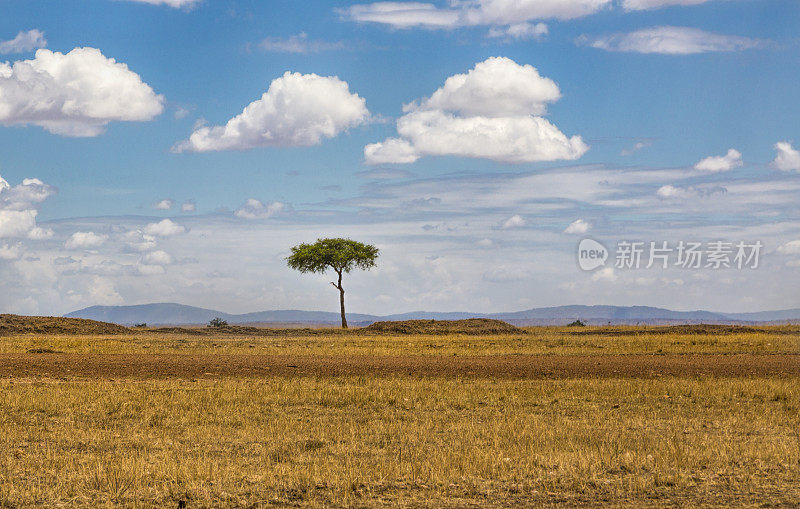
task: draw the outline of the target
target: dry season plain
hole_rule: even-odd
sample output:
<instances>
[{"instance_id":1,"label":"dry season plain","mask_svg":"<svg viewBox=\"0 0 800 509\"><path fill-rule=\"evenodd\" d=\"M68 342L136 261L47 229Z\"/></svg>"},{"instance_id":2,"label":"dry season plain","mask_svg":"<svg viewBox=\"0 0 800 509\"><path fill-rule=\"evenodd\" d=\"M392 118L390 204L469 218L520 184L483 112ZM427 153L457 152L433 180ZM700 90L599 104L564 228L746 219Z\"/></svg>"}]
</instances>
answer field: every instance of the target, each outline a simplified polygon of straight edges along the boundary
<instances>
[{"instance_id":1,"label":"dry season plain","mask_svg":"<svg viewBox=\"0 0 800 509\"><path fill-rule=\"evenodd\" d=\"M552 505L797 505L800 501L800 328L791 326L755 328L693 327L536 328L500 330L463 329L452 332L431 328L352 330L267 330L250 328L142 330L105 328L86 323L73 330L59 322L21 327L4 319L0 341L0 507L71 506L207 507L212 506L398 506L506 507Z\"/></svg>"}]
</instances>

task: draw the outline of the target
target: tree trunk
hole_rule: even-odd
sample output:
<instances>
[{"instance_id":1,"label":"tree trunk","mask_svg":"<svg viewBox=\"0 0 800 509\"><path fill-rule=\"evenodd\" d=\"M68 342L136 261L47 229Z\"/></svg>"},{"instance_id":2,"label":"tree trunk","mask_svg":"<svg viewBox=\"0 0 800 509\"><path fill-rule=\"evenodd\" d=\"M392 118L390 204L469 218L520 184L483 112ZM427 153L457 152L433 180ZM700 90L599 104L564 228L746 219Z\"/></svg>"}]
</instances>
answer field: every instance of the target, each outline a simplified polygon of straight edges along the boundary
<instances>
[{"instance_id":1,"label":"tree trunk","mask_svg":"<svg viewBox=\"0 0 800 509\"><path fill-rule=\"evenodd\" d=\"M345 310L345 292L342 285L342 274L343 273L339 272L338 277L338 288L340 292L340 305L342 325L343 330L348 328Z\"/></svg>"}]
</instances>

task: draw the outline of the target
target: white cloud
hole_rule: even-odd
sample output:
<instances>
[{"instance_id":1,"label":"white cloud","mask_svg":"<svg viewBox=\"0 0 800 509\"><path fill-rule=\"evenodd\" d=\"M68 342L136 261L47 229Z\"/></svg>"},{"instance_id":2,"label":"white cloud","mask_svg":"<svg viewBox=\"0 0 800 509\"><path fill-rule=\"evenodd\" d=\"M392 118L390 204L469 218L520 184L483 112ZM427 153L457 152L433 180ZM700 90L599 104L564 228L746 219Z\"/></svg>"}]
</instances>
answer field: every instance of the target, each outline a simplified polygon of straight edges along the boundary
<instances>
[{"instance_id":1,"label":"white cloud","mask_svg":"<svg viewBox=\"0 0 800 509\"><path fill-rule=\"evenodd\" d=\"M47 42L43 32L36 29L26 31L20 31L13 40L0 41L0 54L4 54L25 53L37 49L46 47Z\"/></svg>"},{"instance_id":2,"label":"white cloud","mask_svg":"<svg viewBox=\"0 0 800 509\"><path fill-rule=\"evenodd\" d=\"M451 28L459 25L459 11L440 9L431 3L409 2L377 2L370 4L358 4L341 11L344 16L354 21L363 22L369 22L389 25L395 28L407 28L420 26L430 28Z\"/></svg>"},{"instance_id":3,"label":"white cloud","mask_svg":"<svg viewBox=\"0 0 800 509\"><path fill-rule=\"evenodd\" d=\"M725 156L711 156L703 159L693 166L697 170L711 172L722 172L743 166L742 154L738 151L730 148Z\"/></svg>"},{"instance_id":4,"label":"white cloud","mask_svg":"<svg viewBox=\"0 0 800 509\"><path fill-rule=\"evenodd\" d=\"M181 211L185 213L194 213L196 210L196 204L195 202L190 200L183 203L181 207Z\"/></svg>"},{"instance_id":5,"label":"white cloud","mask_svg":"<svg viewBox=\"0 0 800 509\"><path fill-rule=\"evenodd\" d=\"M166 272L163 266L159 265L153 265L141 264L137 266L138 272L142 275L160 275Z\"/></svg>"},{"instance_id":6,"label":"white cloud","mask_svg":"<svg viewBox=\"0 0 800 509\"><path fill-rule=\"evenodd\" d=\"M422 100L420 105L412 104L405 106L404 111L427 110L441 110L460 114L465 116L512 117L520 115L546 115L547 104L557 102L562 96L556 83L551 79L541 76L536 68L530 65L520 65L510 59L502 57L493 57L477 64L465 74L457 74L448 78L442 87L435 91L429 98Z\"/></svg>"},{"instance_id":7,"label":"white cloud","mask_svg":"<svg viewBox=\"0 0 800 509\"><path fill-rule=\"evenodd\" d=\"M783 171L800 171L800 151L794 149L789 141L783 141L775 144L776 156L772 163L773 168Z\"/></svg>"},{"instance_id":8,"label":"white cloud","mask_svg":"<svg viewBox=\"0 0 800 509\"><path fill-rule=\"evenodd\" d=\"M398 137L365 146L365 159L368 164L411 163L423 156L441 156L448 155L488 159L512 163L574 159L581 157L589 149L579 136L567 137L554 125L542 117L546 112L547 104L557 101L561 96L558 86L551 80L540 75L537 69L529 65L520 65L508 58L493 57L477 64L469 73L450 76L442 86L429 97L404 106L405 114L397 122Z\"/></svg>"},{"instance_id":9,"label":"white cloud","mask_svg":"<svg viewBox=\"0 0 800 509\"><path fill-rule=\"evenodd\" d=\"M164 97L156 94L136 73L129 70L127 65L105 57L99 50L87 47L74 49L66 54L41 49L36 52L34 59L15 62L11 64L0 62L0 124L11 125L37 125L52 133L68 136L81 137L97 136L103 133L108 123L114 121L145 121L153 119L163 111Z\"/></svg>"},{"instance_id":10,"label":"white cloud","mask_svg":"<svg viewBox=\"0 0 800 509\"><path fill-rule=\"evenodd\" d=\"M777 249L779 253L787 255L800 255L800 240L794 240L784 244Z\"/></svg>"},{"instance_id":11,"label":"white cloud","mask_svg":"<svg viewBox=\"0 0 800 509\"><path fill-rule=\"evenodd\" d=\"M582 219L578 219L571 223L564 231L564 233L569 234L584 234L588 232L591 227L591 224Z\"/></svg>"},{"instance_id":12,"label":"white cloud","mask_svg":"<svg viewBox=\"0 0 800 509\"><path fill-rule=\"evenodd\" d=\"M54 235L54 231L51 229L36 227L29 231L27 237L32 240L44 240L52 238Z\"/></svg>"},{"instance_id":13,"label":"white cloud","mask_svg":"<svg viewBox=\"0 0 800 509\"><path fill-rule=\"evenodd\" d=\"M592 281L600 281L611 282L615 281L618 277L613 267L605 267L595 272L592 276Z\"/></svg>"},{"instance_id":14,"label":"white cloud","mask_svg":"<svg viewBox=\"0 0 800 509\"><path fill-rule=\"evenodd\" d=\"M135 252L144 252L155 248L157 244L156 237L152 235L145 234L140 230L132 230L134 231L129 231L122 235L121 239L127 250Z\"/></svg>"},{"instance_id":15,"label":"white cloud","mask_svg":"<svg viewBox=\"0 0 800 509\"><path fill-rule=\"evenodd\" d=\"M367 22L383 24L400 29L415 27L434 29L448 29L466 26L489 25L493 26L521 24L531 20L554 19L564 20L587 16L611 5L611 0L470 0L468 1L450 1L450 8L440 8L431 3L411 2L380 2L354 5L340 11L345 18L359 22Z\"/></svg>"},{"instance_id":16,"label":"white cloud","mask_svg":"<svg viewBox=\"0 0 800 509\"><path fill-rule=\"evenodd\" d=\"M164 199L153 204L153 208L157 210L169 210L173 207L175 203L173 200L169 199Z\"/></svg>"},{"instance_id":17,"label":"white cloud","mask_svg":"<svg viewBox=\"0 0 800 509\"><path fill-rule=\"evenodd\" d=\"M325 138L331 138L348 129L365 123L369 117L364 98L350 92L348 84L336 77L322 77L315 74L305 74L286 72L282 77L274 80L262 97L245 107L242 113L228 121L225 126L200 127L192 133L189 139L176 145L172 150L177 152L190 151L200 152L226 150L245 150L262 146L295 147L317 145Z\"/></svg>"},{"instance_id":18,"label":"white cloud","mask_svg":"<svg viewBox=\"0 0 800 509\"><path fill-rule=\"evenodd\" d=\"M502 27L492 27L487 34L489 38L505 38L519 40L540 39L548 35L549 31L547 24L543 23L532 23L524 22Z\"/></svg>"},{"instance_id":19,"label":"white cloud","mask_svg":"<svg viewBox=\"0 0 800 509\"><path fill-rule=\"evenodd\" d=\"M36 227L37 206L55 193L55 189L45 184L40 180L33 178L27 178L19 185L12 187L0 176L0 238L19 237L43 238L47 236L47 230Z\"/></svg>"},{"instance_id":20,"label":"white cloud","mask_svg":"<svg viewBox=\"0 0 800 509\"><path fill-rule=\"evenodd\" d=\"M130 1L155 5L163 5L175 8L182 8L188 10L190 10L203 1L204 0L127 0Z\"/></svg>"},{"instance_id":21,"label":"white cloud","mask_svg":"<svg viewBox=\"0 0 800 509\"><path fill-rule=\"evenodd\" d=\"M669 185L664 185L657 190L656 195L660 198L665 199L699 197L705 197L720 194L726 194L728 189L718 186L709 186L699 187L689 186L685 187Z\"/></svg>"},{"instance_id":22,"label":"white cloud","mask_svg":"<svg viewBox=\"0 0 800 509\"><path fill-rule=\"evenodd\" d=\"M336 42L330 42L313 40L309 40L305 32L285 38L268 37L261 41L258 46L263 50L270 52L293 53L302 54L315 53L323 51L336 50L344 48L344 43L340 41Z\"/></svg>"},{"instance_id":23,"label":"white cloud","mask_svg":"<svg viewBox=\"0 0 800 509\"><path fill-rule=\"evenodd\" d=\"M23 251L21 244L12 245L6 244L2 244L0 247L0 260L11 261L20 259L22 257Z\"/></svg>"},{"instance_id":24,"label":"white cloud","mask_svg":"<svg viewBox=\"0 0 800 509\"><path fill-rule=\"evenodd\" d=\"M724 52L739 51L761 47L765 45L764 41L739 36L735 36L713 33L694 28L669 26L662 26L643 29L628 33L617 33L595 38L583 36L577 41L587 44L592 47L609 51L622 52L632 52L650 54L684 55L711 52Z\"/></svg>"},{"instance_id":25,"label":"white cloud","mask_svg":"<svg viewBox=\"0 0 800 509\"><path fill-rule=\"evenodd\" d=\"M525 226L527 224L525 219L519 215L513 215L513 216L504 221L501 225L501 229L509 229L521 227Z\"/></svg>"},{"instance_id":26,"label":"white cloud","mask_svg":"<svg viewBox=\"0 0 800 509\"><path fill-rule=\"evenodd\" d=\"M274 202L267 205L256 199L250 198L242 207L235 211L234 216L244 219L264 219L269 218L281 212L285 209L285 204L280 202Z\"/></svg>"},{"instance_id":27,"label":"white cloud","mask_svg":"<svg viewBox=\"0 0 800 509\"><path fill-rule=\"evenodd\" d=\"M14 210L0 210L0 238L17 237L22 237L28 234L36 227L36 222L35 218L38 213L36 210L24 210L20 211Z\"/></svg>"},{"instance_id":28,"label":"white cloud","mask_svg":"<svg viewBox=\"0 0 800 509\"><path fill-rule=\"evenodd\" d=\"M479 247L486 248L493 247L494 243L491 239L485 238L483 238L476 243Z\"/></svg>"},{"instance_id":29,"label":"white cloud","mask_svg":"<svg viewBox=\"0 0 800 509\"><path fill-rule=\"evenodd\" d=\"M657 9L668 6L679 6L696 5L708 2L710 0L622 0L622 6L624 9L629 11L634 10L646 10Z\"/></svg>"},{"instance_id":30,"label":"white cloud","mask_svg":"<svg viewBox=\"0 0 800 509\"><path fill-rule=\"evenodd\" d=\"M648 141L639 141L632 146L626 149L623 149L620 153L620 155L625 156L629 156L647 147L651 146L652 142Z\"/></svg>"},{"instance_id":31,"label":"white cloud","mask_svg":"<svg viewBox=\"0 0 800 509\"><path fill-rule=\"evenodd\" d=\"M165 219L164 220L146 225L143 229L143 234L158 237L167 237L181 234L186 232L186 228L173 222L171 219Z\"/></svg>"},{"instance_id":32,"label":"white cloud","mask_svg":"<svg viewBox=\"0 0 800 509\"><path fill-rule=\"evenodd\" d=\"M148 265L157 265L161 266L173 264L173 259L170 254L162 250L157 250L145 254L142 259L143 264Z\"/></svg>"},{"instance_id":33,"label":"white cloud","mask_svg":"<svg viewBox=\"0 0 800 509\"><path fill-rule=\"evenodd\" d=\"M108 238L108 235L99 235L93 232L74 232L65 243L65 248L71 250L90 249L98 247L105 243Z\"/></svg>"}]
</instances>

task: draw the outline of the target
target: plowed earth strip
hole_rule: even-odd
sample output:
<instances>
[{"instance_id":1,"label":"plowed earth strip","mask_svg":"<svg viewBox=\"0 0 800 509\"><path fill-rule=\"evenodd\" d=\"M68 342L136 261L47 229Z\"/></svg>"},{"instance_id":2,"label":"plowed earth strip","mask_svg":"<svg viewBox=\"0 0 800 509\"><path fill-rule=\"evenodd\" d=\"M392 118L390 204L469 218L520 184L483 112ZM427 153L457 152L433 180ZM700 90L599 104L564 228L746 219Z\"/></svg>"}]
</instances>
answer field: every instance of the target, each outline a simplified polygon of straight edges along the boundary
<instances>
[{"instance_id":1,"label":"plowed earth strip","mask_svg":"<svg viewBox=\"0 0 800 509\"><path fill-rule=\"evenodd\" d=\"M157 379L180 378L219 378L228 377L251 378L306 376L311 377L359 376L468 377L512 379L625 378L653 378L661 376L701 377L800 376L800 354L755 355L749 354L711 355L514 355L449 357L439 356L331 356L123 354L0 354L0 378L28 378L33 377L105 379L116 378Z\"/></svg>"}]
</instances>

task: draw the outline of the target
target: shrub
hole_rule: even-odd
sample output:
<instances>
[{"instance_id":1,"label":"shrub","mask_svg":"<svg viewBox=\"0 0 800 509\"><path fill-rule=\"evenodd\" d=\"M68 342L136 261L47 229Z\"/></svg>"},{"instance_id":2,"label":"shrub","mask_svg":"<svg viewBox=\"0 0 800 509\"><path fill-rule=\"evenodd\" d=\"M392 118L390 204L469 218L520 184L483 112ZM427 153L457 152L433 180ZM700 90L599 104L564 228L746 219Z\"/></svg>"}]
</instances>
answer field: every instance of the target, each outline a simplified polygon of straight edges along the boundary
<instances>
[{"instance_id":1,"label":"shrub","mask_svg":"<svg viewBox=\"0 0 800 509\"><path fill-rule=\"evenodd\" d=\"M209 323L209 327L213 327L216 328L228 326L228 322L218 317L213 318Z\"/></svg>"},{"instance_id":2,"label":"shrub","mask_svg":"<svg viewBox=\"0 0 800 509\"><path fill-rule=\"evenodd\" d=\"M586 325L585 323L580 320L577 320L573 322L568 324L567 326L570 327L585 327Z\"/></svg>"}]
</instances>

